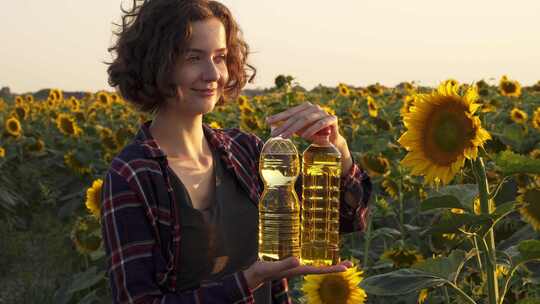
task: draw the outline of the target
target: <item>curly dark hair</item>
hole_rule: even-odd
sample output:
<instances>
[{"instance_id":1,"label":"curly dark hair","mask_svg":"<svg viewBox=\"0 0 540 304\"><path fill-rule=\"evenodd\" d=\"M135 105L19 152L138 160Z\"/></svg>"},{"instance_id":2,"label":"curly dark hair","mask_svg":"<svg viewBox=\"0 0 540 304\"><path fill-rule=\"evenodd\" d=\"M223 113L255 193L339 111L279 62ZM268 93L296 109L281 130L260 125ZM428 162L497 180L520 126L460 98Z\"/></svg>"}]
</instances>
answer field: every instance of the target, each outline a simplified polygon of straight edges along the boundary
<instances>
[{"instance_id":1,"label":"curly dark hair","mask_svg":"<svg viewBox=\"0 0 540 304\"><path fill-rule=\"evenodd\" d=\"M116 58L108 64L109 85L118 89L124 98L134 104L143 112L155 112L166 100L177 96L176 87L172 79L173 68L178 57L186 51L192 32L191 23L215 17L221 21L225 27L228 53L226 64L229 74L229 78L219 103L236 98L246 83L251 82L257 70L246 62L249 50L247 43L243 40L242 33L228 8L216 1L194 0L134 0L131 9L125 9L121 7L123 13L122 24L116 24L120 30L115 33L118 39L114 45L107 50L117 54ZM251 77L247 74L251 69Z\"/></svg>"}]
</instances>

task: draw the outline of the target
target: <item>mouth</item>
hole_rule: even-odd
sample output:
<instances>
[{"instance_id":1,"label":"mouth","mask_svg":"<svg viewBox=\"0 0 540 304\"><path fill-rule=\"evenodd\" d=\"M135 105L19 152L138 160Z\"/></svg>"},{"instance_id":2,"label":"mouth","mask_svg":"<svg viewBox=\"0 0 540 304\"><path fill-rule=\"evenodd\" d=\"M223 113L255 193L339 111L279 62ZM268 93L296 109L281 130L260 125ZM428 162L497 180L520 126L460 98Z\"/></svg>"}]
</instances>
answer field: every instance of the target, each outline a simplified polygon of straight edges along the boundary
<instances>
[{"instance_id":1,"label":"mouth","mask_svg":"<svg viewBox=\"0 0 540 304\"><path fill-rule=\"evenodd\" d=\"M193 88L191 89L201 95L206 96L211 96L216 95L217 91L217 89L197 89Z\"/></svg>"}]
</instances>

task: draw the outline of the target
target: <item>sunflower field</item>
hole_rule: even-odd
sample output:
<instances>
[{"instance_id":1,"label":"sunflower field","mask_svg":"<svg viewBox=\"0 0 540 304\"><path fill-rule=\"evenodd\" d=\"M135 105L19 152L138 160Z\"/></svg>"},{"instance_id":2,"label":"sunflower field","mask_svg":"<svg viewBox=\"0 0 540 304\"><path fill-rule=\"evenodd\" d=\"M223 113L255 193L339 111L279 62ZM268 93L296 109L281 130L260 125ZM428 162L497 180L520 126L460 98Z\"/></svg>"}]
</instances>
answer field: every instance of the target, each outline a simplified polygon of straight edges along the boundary
<instances>
[{"instance_id":1,"label":"sunflower field","mask_svg":"<svg viewBox=\"0 0 540 304\"><path fill-rule=\"evenodd\" d=\"M540 83L526 87L504 75L495 83L482 80L468 84L449 78L433 89L407 81L390 88L377 83L364 87L341 84L336 87L317 87L309 91L294 83L293 77L280 75L274 88L254 92L249 91L235 100L218 106L203 118L213 128L239 127L266 140L271 130L264 122L266 117L307 101L318 104L339 119L340 132L347 140L355 161L370 174L373 186L367 229L362 233L341 235L341 257L354 262L355 266L345 273L291 278L289 288L294 303L452 303L527 304L540 302ZM111 298L106 270L106 261L100 229L100 197L103 177L111 160L135 135L141 122L150 119L149 115L140 113L115 93L103 91L73 95L53 88L44 99L31 94L8 96L0 100L0 248L0 303L111 303ZM299 137L292 137L300 152L310 144Z\"/></svg>"}]
</instances>

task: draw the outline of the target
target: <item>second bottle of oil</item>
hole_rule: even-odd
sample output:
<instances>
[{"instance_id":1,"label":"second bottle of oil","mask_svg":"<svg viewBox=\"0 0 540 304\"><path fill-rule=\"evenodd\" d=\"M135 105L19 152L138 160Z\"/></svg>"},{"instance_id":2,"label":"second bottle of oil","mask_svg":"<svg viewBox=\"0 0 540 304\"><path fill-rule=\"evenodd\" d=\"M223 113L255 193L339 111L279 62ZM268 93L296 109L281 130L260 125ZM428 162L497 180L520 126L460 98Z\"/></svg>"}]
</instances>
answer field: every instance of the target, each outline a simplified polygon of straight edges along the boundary
<instances>
[{"instance_id":1,"label":"second bottle of oil","mask_svg":"<svg viewBox=\"0 0 540 304\"><path fill-rule=\"evenodd\" d=\"M339 214L340 192L341 160L341 153L329 140L331 129L328 127L316 133L313 138L312 143L303 153L302 174L302 205L300 235L302 264L319 266L339 264Z\"/></svg>"}]
</instances>

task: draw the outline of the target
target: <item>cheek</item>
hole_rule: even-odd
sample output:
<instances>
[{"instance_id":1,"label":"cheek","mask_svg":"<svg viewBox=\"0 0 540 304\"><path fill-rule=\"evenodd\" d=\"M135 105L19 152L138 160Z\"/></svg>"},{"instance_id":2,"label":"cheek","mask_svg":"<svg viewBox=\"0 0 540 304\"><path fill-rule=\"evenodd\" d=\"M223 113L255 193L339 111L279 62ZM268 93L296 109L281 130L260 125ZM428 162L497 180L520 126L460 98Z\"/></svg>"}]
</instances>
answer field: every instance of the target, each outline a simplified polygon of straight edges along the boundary
<instances>
[{"instance_id":1,"label":"cheek","mask_svg":"<svg viewBox=\"0 0 540 304\"><path fill-rule=\"evenodd\" d=\"M226 65L222 65L224 66L220 69L221 81L224 85L225 84L227 83L229 79L229 75L228 70Z\"/></svg>"}]
</instances>

